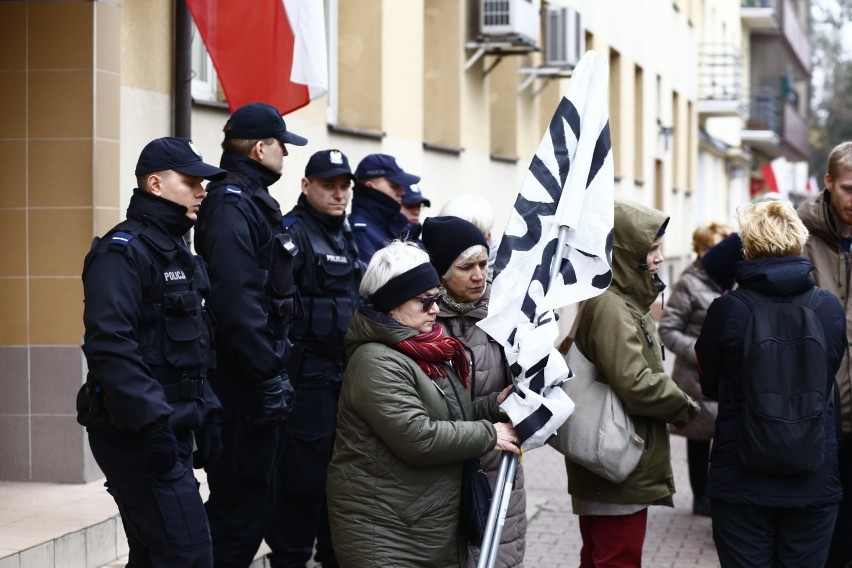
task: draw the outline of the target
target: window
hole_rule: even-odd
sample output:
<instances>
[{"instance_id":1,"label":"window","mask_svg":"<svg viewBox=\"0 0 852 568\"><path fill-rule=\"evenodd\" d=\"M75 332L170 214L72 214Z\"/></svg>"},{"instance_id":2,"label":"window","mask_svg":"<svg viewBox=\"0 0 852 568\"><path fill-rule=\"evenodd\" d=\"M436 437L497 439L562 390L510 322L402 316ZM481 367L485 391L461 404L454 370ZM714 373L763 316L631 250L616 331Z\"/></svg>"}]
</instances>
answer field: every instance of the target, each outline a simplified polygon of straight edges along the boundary
<instances>
[{"instance_id":1,"label":"window","mask_svg":"<svg viewBox=\"0 0 852 568\"><path fill-rule=\"evenodd\" d=\"M201 101L219 101L224 99L219 96L220 89L218 79L211 59L207 51L201 36L194 22L192 22L192 31L191 59L192 71L192 82L191 89L193 99Z\"/></svg>"},{"instance_id":2,"label":"window","mask_svg":"<svg viewBox=\"0 0 852 568\"><path fill-rule=\"evenodd\" d=\"M634 111L634 180L637 184L644 182L644 165L645 157L644 152L645 148L644 137L644 75L642 67L636 65L634 68L634 102L635 106Z\"/></svg>"}]
</instances>

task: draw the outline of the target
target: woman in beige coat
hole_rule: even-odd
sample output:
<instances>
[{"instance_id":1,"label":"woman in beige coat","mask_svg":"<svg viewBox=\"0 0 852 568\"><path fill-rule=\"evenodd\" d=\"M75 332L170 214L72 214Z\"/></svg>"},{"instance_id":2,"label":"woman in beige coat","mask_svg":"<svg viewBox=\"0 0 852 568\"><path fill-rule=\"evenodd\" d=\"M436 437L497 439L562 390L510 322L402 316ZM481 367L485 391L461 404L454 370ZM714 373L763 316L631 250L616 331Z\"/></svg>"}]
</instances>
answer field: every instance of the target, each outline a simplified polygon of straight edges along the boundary
<instances>
[{"instance_id":1,"label":"woman in beige coat","mask_svg":"<svg viewBox=\"0 0 852 568\"><path fill-rule=\"evenodd\" d=\"M464 345L471 359L470 393L476 401L500 392L513 382L501 346L476 325L487 313L491 287L487 280L488 247L484 235L474 224L455 216L441 216L425 219L421 238L441 281L438 320L448 334L456 338ZM523 468L518 464L495 565L500 568L523 567L527 523ZM500 451L493 451L479 459L493 487L499 466ZM479 548L470 545L468 566L475 567L479 557Z\"/></svg>"},{"instance_id":2,"label":"woman in beige coat","mask_svg":"<svg viewBox=\"0 0 852 568\"><path fill-rule=\"evenodd\" d=\"M710 446L717 410L717 402L704 399L701 391L694 345L699 334L708 308L714 299L723 293L723 287L712 279L702 267L702 260L706 252L731 233L731 227L714 221L703 224L694 230L692 237L692 247L697 256L696 260L689 265L675 284L661 319L658 330L664 346L676 356L672 376L676 384L700 404L701 411L698 417L686 427L673 432L687 437L687 457L690 483L693 494L693 514L709 516L709 501L705 494Z\"/></svg>"}]
</instances>

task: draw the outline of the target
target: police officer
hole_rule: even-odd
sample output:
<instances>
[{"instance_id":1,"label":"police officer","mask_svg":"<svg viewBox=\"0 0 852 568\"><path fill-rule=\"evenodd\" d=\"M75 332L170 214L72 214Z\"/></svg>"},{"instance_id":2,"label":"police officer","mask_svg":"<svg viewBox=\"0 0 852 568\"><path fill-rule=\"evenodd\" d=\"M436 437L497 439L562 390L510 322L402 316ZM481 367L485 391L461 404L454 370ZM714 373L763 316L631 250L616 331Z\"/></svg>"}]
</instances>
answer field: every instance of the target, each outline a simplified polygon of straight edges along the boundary
<instances>
[{"instance_id":1,"label":"police officer","mask_svg":"<svg viewBox=\"0 0 852 568\"><path fill-rule=\"evenodd\" d=\"M85 334L83 348L89 368L88 377L77 398L78 422L87 427L92 454L107 478L106 487L118 505L129 544L129 566L212 566L211 538L202 501L192 470L192 434L195 430L202 461L214 461L218 452L218 421L214 418L221 408L206 379L211 359L209 330L202 299L208 283L203 262L193 257L182 237L193 225L204 194L202 180L223 178L225 171L205 163L190 141L178 138L159 138L144 147L136 168L137 184L127 210L127 219L96 241L85 260L83 272Z\"/></svg>"},{"instance_id":2,"label":"police officer","mask_svg":"<svg viewBox=\"0 0 852 568\"><path fill-rule=\"evenodd\" d=\"M401 200L405 194L405 188L419 182L420 177L406 172L398 165L394 157L386 154L370 154L363 158L356 169L355 176L354 196L352 202L352 212L349 218L360 254L360 260L366 266L374 253L395 238L415 238L419 237L420 227L411 223L401 211Z\"/></svg>"},{"instance_id":3,"label":"police officer","mask_svg":"<svg viewBox=\"0 0 852 568\"><path fill-rule=\"evenodd\" d=\"M413 184L404 187L404 194L401 199L401 211L410 223L418 226L422 230L421 215L422 207L431 207L431 202L422 192L418 184Z\"/></svg>"},{"instance_id":4,"label":"police officer","mask_svg":"<svg viewBox=\"0 0 852 568\"><path fill-rule=\"evenodd\" d=\"M295 405L283 429L283 446L277 474L277 499L274 516L265 535L272 552L269 559L272 568L304 567L311 556L316 538L316 559L324 568L337 567L330 537L325 496L326 475L335 439L337 407L346 360L343 339L354 311L360 303L358 291L361 272L353 237L344 213L351 197L352 174L347 157L341 151L332 149L315 153L308 161L301 184L302 193L294 209L285 216L283 225L298 249L294 264L296 283L300 294L303 318L294 322L291 333L295 349L287 364L295 384Z\"/></svg>"},{"instance_id":5,"label":"police officer","mask_svg":"<svg viewBox=\"0 0 852 568\"><path fill-rule=\"evenodd\" d=\"M265 103L251 103L238 108L225 125L221 166L228 171L227 179L208 185L208 193L200 212L195 236L196 248L208 263L211 279L210 307L216 323L217 373L211 382L223 405L223 455L217 467L207 468L210 497L206 505L211 528L215 565L244 568L251 563L265 532L272 469L277 455L278 428L288 413L292 389L285 369L290 321L299 305L292 274L292 261L297 249L284 231L279 203L270 195L267 187L280 178L287 150L285 144L305 145L307 140L289 131L278 109Z\"/></svg>"}]
</instances>

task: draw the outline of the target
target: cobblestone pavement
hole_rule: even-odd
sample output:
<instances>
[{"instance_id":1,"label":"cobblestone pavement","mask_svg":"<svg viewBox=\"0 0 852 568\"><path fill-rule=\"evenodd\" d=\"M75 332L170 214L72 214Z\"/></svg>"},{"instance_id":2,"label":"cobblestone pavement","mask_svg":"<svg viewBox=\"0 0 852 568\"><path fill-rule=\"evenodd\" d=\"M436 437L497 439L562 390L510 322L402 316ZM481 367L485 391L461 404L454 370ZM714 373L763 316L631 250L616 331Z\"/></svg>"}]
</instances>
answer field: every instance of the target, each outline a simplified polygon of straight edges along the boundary
<instances>
[{"instance_id":1,"label":"cobblestone pavement","mask_svg":"<svg viewBox=\"0 0 852 568\"><path fill-rule=\"evenodd\" d=\"M567 478L562 456L549 446L528 452L524 459L525 479L528 503L528 513L531 517L528 528L525 566L529 568L578 567L581 541L577 516L572 513L570 497L567 493ZM643 566L647 568L690 567L708 568L720 566L712 539L710 518L692 515L692 496L688 481L685 438L672 436L672 459L676 485L675 508L653 507L649 509L646 538L643 553Z\"/></svg>"}]
</instances>

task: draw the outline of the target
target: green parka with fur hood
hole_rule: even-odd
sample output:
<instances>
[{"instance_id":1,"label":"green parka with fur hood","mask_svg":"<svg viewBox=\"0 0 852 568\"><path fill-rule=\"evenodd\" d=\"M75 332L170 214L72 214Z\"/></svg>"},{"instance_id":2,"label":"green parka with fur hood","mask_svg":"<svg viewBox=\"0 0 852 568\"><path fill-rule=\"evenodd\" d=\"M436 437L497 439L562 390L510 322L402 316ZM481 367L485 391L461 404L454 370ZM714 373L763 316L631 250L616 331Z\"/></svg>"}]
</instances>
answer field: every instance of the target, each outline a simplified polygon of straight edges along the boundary
<instances>
[{"instance_id":1,"label":"green parka with fur hood","mask_svg":"<svg viewBox=\"0 0 852 568\"><path fill-rule=\"evenodd\" d=\"M645 450L635 471L621 484L613 483L566 459L570 492L573 497L601 503L639 505L667 498L675 492L671 463L668 423L683 427L698 414L699 406L676 385L664 371L660 342L650 307L665 285L657 277L651 275L645 267L647 255L659 231L669 219L661 212L635 203L616 200L614 215L613 279L609 289L599 296L586 301L577 330L576 340L580 349L600 370L633 419L637 434L645 441Z\"/></svg>"},{"instance_id":2,"label":"green parka with fur hood","mask_svg":"<svg viewBox=\"0 0 852 568\"><path fill-rule=\"evenodd\" d=\"M327 494L330 523L336 556L341 566L349 568L374 567L461 567L466 561L466 540L459 527L460 493L463 460L483 456L497 444L493 423L501 418L496 403L497 392L471 403L470 395L447 364L448 377L431 380L412 359L391 346L415 336L418 332L368 307L361 307L353 318L346 336L348 361L340 397L336 439L328 475ZM461 421L460 400L468 421ZM456 421L450 420L447 404L452 408Z\"/></svg>"}]
</instances>

